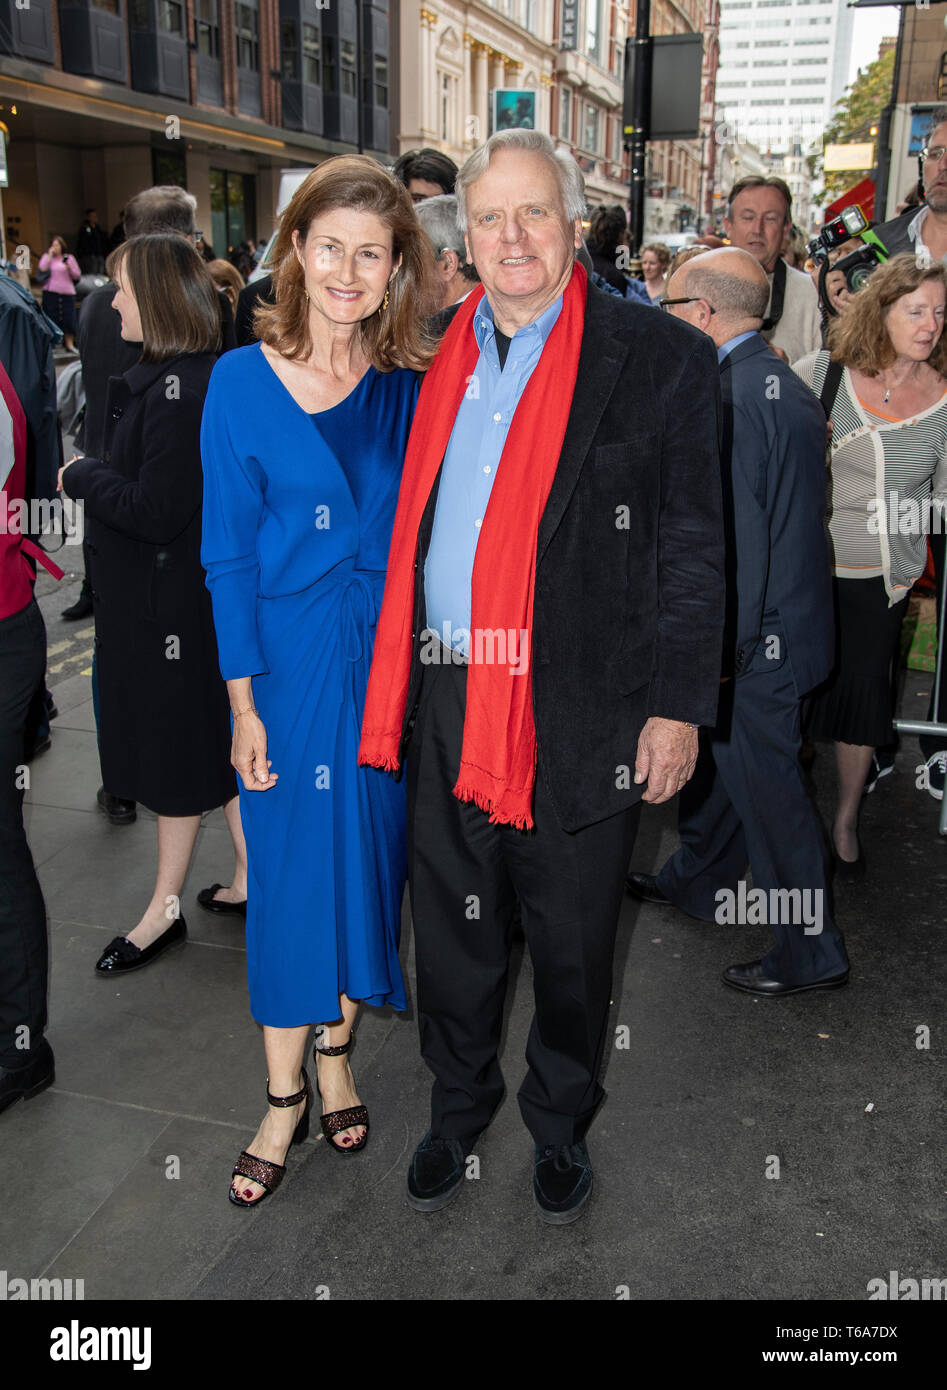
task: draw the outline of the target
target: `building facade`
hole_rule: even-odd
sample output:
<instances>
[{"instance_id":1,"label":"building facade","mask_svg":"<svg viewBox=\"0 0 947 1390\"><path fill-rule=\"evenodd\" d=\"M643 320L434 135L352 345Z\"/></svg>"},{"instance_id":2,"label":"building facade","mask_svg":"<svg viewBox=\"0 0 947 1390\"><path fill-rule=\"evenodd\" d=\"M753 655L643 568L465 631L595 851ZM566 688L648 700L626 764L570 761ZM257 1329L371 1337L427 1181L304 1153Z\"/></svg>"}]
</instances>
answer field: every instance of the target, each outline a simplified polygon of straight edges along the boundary
<instances>
[{"instance_id":1,"label":"building facade","mask_svg":"<svg viewBox=\"0 0 947 1390\"><path fill-rule=\"evenodd\" d=\"M273 228L280 168L312 165L331 155L359 149L387 158L390 144L389 23L387 0L77 0L0 0L0 117L8 132L8 185L3 195L7 243L42 252L55 232L72 237L88 207L96 207L101 225L113 227L128 196L155 182L179 182L197 197L199 224L218 255L247 237L266 238Z\"/></svg>"},{"instance_id":2,"label":"building facade","mask_svg":"<svg viewBox=\"0 0 947 1390\"><path fill-rule=\"evenodd\" d=\"M720 62L717 77L717 104L732 138L749 141L775 156L790 153L797 144L806 152L820 139L834 106L845 90L851 51L853 13L844 0L721 0L720 29Z\"/></svg>"}]
</instances>

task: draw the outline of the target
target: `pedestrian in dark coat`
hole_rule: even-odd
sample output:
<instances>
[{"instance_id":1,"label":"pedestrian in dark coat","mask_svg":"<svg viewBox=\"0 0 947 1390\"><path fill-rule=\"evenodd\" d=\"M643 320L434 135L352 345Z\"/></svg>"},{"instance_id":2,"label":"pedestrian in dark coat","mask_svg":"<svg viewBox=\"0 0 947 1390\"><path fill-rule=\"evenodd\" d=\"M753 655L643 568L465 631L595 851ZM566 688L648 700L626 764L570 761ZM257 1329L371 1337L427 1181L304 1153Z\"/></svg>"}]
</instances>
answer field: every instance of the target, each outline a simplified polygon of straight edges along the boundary
<instances>
[{"instance_id":1,"label":"pedestrian in dark coat","mask_svg":"<svg viewBox=\"0 0 947 1390\"><path fill-rule=\"evenodd\" d=\"M123 337L142 344L141 361L110 382L102 458L82 458L63 469L62 490L84 503L96 624L96 652L101 710L100 753L105 785L117 796L142 803L158 814L159 875L151 902L129 937L116 937L95 968L104 974L139 967L186 934L178 903L203 811L227 805L239 831L235 778L230 763L229 703L220 675L210 602L200 562L202 487L200 424L204 398L219 344L220 320L217 291L197 252L180 236L161 234L133 238L112 254L109 269L118 286L113 305L121 315Z\"/></svg>"}]
</instances>

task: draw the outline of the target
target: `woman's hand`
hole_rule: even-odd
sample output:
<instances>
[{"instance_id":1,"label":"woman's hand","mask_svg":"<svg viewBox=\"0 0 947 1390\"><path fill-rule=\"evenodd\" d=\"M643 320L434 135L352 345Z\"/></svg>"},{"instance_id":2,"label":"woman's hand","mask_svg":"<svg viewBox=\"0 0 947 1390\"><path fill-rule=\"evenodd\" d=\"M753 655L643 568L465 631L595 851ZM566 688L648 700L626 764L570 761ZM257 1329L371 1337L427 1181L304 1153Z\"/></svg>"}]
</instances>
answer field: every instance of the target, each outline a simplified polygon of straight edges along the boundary
<instances>
[{"instance_id":1,"label":"woman's hand","mask_svg":"<svg viewBox=\"0 0 947 1390\"><path fill-rule=\"evenodd\" d=\"M52 258L61 258L62 254L61 248L58 241L54 240L50 245L47 254Z\"/></svg>"},{"instance_id":2,"label":"woman's hand","mask_svg":"<svg viewBox=\"0 0 947 1390\"><path fill-rule=\"evenodd\" d=\"M73 463L84 456L76 454L71 459L67 460L59 470L57 478L57 491L62 492L63 490L62 483L63 475L68 467Z\"/></svg>"},{"instance_id":3,"label":"woman's hand","mask_svg":"<svg viewBox=\"0 0 947 1390\"><path fill-rule=\"evenodd\" d=\"M234 716L231 763L242 779L246 791L264 791L275 785L279 775L270 771L272 763L266 759L267 739L265 727L256 712L248 711Z\"/></svg>"}]
</instances>

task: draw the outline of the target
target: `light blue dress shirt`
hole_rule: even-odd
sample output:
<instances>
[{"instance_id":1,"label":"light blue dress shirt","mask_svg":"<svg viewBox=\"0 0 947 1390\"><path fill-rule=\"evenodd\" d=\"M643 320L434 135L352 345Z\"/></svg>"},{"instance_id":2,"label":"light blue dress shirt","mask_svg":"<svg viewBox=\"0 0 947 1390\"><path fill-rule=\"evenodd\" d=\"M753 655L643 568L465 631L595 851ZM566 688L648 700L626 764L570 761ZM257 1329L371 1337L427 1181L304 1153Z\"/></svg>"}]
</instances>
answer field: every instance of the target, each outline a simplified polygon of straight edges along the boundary
<instances>
[{"instance_id":1,"label":"light blue dress shirt","mask_svg":"<svg viewBox=\"0 0 947 1390\"><path fill-rule=\"evenodd\" d=\"M722 362L728 354L743 342L754 336L757 330L751 330L735 336L717 348L718 364Z\"/></svg>"},{"instance_id":2,"label":"light blue dress shirt","mask_svg":"<svg viewBox=\"0 0 947 1390\"><path fill-rule=\"evenodd\" d=\"M513 415L563 305L562 295L533 323L518 330L511 340L504 368L500 369L492 309L484 295L474 314L473 329L481 353L459 408L445 454L424 578L427 625L443 642L469 658L472 572L480 531Z\"/></svg>"}]
</instances>

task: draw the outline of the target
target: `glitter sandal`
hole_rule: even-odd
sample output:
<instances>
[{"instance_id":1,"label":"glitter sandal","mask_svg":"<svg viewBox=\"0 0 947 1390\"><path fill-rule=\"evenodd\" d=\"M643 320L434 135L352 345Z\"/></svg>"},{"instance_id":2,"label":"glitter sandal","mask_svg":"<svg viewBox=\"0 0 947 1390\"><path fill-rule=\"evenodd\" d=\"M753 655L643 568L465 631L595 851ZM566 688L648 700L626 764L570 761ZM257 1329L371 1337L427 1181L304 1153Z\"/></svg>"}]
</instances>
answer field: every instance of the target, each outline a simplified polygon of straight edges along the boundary
<instances>
[{"instance_id":1,"label":"glitter sandal","mask_svg":"<svg viewBox=\"0 0 947 1390\"><path fill-rule=\"evenodd\" d=\"M362 1151L367 1143L369 1127L369 1118L367 1108L363 1105L359 1105L321 1115L321 1125L323 1134L329 1146L341 1156L347 1156ZM364 1124L365 1133L360 1140L346 1148L336 1144L333 1137L347 1129ZM353 1038L351 1033L349 1039L342 1045L323 1048L315 1045L312 1052L318 1069L317 1054L328 1056L340 1056L348 1052L352 1046Z\"/></svg>"},{"instance_id":2,"label":"glitter sandal","mask_svg":"<svg viewBox=\"0 0 947 1390\"><path fill-rule=\"evenodd\" d=\"M257 1205L278 1188L286 1172L285 1165L262 1159L246 1151L242 1151L233 1170L231 1184L236 1176L243 1176L263 1187L265 1191L258 1197L248 1199L237 1195L232 1185L229 1192L229 1199L235 1206L250 1207ZM305 1108L291 1138L290 1146L303 1142L309 1135L309 1114L313 1097L312 1089L306 1071L302 1068L303 1087L292 1095L285 1097L273 1097L267 1088L267 1101L272 1107L287 1108L296 1105L305 1099Z\"/></svg>"}]
</instances>

